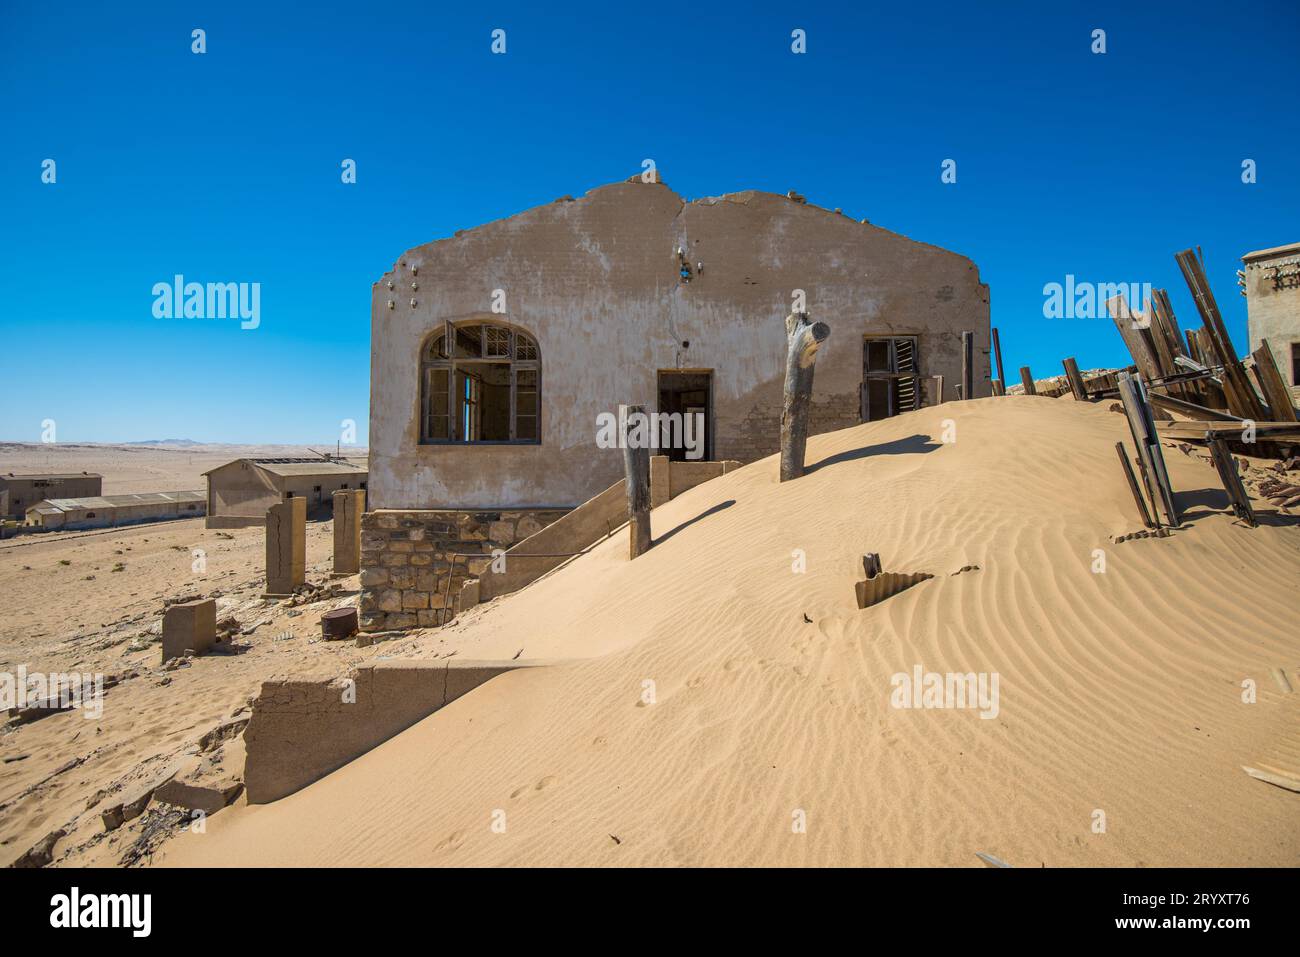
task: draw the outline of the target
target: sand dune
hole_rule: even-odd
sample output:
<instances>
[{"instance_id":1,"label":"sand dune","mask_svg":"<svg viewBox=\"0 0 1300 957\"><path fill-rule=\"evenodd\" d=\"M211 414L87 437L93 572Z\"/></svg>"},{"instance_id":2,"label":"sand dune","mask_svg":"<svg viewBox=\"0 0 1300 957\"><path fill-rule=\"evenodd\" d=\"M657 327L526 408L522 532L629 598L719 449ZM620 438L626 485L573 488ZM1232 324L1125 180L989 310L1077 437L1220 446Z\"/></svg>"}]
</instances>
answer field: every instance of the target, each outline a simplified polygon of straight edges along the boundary
<instances>
[{"instance_id":1,"label":"sand dune","mask_svg":"<svg viewBox=\"0 0 1300 957\"><path fill-rule=\"evenodd\" d=\"M1264 506L1260 529L1234 524L1211 466L1168 448L1170 475L1186 510L1186 525L1166 539L1111 541L1140 527L1112 446L1127 433L1122 415L1070 401L1013 397L951 404L811 439L808 476L782 486L770 458L686 493L654 512L655 549L630 564L623 533L528 589L466 615L445 636L466 656L578 659L566 666L513 673L494 680L309 788L269 806L230 808L163 849L168 865L982 865L980 850L1019 866L1300 864L1300 796L1250 779L1240 768L1284 739L1300 719L1300 694L1281 694L1269 669L1300 667L1296 622L1300 540L1297 518ZM998 674L998 713L891 707L891 676L920 665L925 671ZM936 576L872 608L857 610L853 587L867 551L879 552L888 571L928 571ZM1242 703L1242 681L1258 682L1258 703ZM956 425L956 442L940 441L947 419ZM806 573L791 571L799 549L806 553ZM1093 572L1096 549L1104 551L1106 572ZM806 834L791 827L803 812Z\"/></svg>"}]
</instances>

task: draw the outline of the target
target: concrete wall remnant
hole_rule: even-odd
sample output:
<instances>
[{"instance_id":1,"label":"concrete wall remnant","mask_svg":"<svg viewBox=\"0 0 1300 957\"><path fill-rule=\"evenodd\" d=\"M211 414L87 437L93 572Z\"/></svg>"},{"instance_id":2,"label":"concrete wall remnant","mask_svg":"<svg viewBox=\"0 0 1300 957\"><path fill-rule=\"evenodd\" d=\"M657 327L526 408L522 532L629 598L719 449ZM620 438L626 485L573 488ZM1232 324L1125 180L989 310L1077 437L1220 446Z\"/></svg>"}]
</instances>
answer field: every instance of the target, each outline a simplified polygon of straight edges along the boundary
<instances>
[{"instance_id":1,"label":"concrete wall remnant","mask_svg":"<svg viewBox=\"0 0 1300 957\"><path fill-rule=\"evenodd\" d=\"M446 659L429 661L392 659L362 666L346 678L277 679L264 682L244 735L246 751L244 780L249 804L276 801L339 768L494 677L510 671L555 663L537 660L485 661Z\"/></svg>"},{"instance_id":2,"label":"concrete wall remnant","mask_svg":"<svg viewBox=\"0 0 1300 957\"><path fill-rule=\"evenodd\" d=\"M283 596L292 594L296 588L305 582L306 557L305 540L306 498L295 497L271 506L265 516L266 594L272 596Z\"/></svg>"}]
</instances>

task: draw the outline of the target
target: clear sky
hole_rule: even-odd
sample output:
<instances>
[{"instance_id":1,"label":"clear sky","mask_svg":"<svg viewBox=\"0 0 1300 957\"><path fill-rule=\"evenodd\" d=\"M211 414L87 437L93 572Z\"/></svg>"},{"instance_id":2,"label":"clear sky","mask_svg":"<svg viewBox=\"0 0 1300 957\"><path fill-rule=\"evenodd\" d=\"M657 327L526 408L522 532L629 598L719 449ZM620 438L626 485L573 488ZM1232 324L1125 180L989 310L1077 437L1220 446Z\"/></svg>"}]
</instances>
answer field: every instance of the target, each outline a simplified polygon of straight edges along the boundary
<instances>
[{"instance_id":1,"label":"clear sky","mask_svg":"<svg viewBox=\"0 0 1300 957\"><path fill-rule=\"evenodd\" d=\"M1075 354L1083 368L1129 361L1109 319L1044 319L1044 285L1072 275L1091 282L1145 282L1168 288L1182 326L1200 325L1172 253L1198 243L1237 349L1246 347L1245 305L1234 280L1243 252L1300 240L1300 3L920 3L552 4L326 3L28 3L0 0L0 440L40 441L43 419L55 419L60 442L192 438L200 441L333 443L345 418L367 430L370 286L408 247L634 174L653 157L668 184L688 199L749 188L786 192L972 257L988 285L1010 379L1026 363L1040 376L1059 373L1061 357ZM152 287L180 273L193 280L261 283L260 327L243 331L236 320L155 319ZM342 160L356 160L357 183L341 183ZM957 183L940 182L943 160L956 160ZM1093 29L1106 30L1106 54L1091 53ZM806 54L790 52L794 29L806 30ZM206 54L191 52L193 29L206 30ZM491 32L506 30L506 54L493 55ZM1256 161L1257 183L1242 183L1242 160ZM43 160L55 159L56 183L42 183Z\"/></svg>"}]
</instances>

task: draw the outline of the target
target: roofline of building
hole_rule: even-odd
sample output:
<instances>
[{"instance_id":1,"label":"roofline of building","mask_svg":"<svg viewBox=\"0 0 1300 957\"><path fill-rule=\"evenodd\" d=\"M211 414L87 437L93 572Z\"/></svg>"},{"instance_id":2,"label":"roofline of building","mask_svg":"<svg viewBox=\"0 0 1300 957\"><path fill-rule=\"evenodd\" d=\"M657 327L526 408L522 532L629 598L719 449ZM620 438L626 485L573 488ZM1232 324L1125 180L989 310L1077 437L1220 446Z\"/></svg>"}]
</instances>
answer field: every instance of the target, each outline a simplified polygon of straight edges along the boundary
<instances>
[{"instance_id":1,"label":"roofline of building","mask_svg":"<svg viewBox=\"0 0 1300 957\"><path fill-rule=\"evenodd\" d=\"M1290 244L1246 253L1241 258L1244 264L1264 259L1277 258L1282 256L1300 253L1300 241Z\"/></svg>"}]
</instances>

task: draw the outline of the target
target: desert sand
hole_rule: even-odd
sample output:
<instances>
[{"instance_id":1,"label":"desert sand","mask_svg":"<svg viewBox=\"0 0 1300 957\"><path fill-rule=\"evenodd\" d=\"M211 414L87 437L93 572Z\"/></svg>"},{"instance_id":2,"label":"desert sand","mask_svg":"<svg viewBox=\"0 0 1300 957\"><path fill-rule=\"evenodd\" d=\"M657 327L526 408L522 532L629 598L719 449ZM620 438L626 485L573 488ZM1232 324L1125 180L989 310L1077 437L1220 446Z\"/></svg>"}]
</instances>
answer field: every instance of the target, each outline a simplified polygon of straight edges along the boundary
<instances>
[{"instance_id":1,"label":"desert sand","mask_svg":"<svg viewBox=\"0 0 1300 957\"><path fill-rule=\"evenodd\" d=\"M979 851L1019 867L1107 865L1295 865L1300 862L1300 795L1248 778L1242 765L1300 763L1300 694L1283 694L1270 672L1280 667L1297 682L1300 519L1255 498L1262 526L1251 530L1231 517L1217 476L1200 449L1165 449L1185 524L1166 538L1115 539L1142 528L1113 449L1128 433L1123 417L1101 406L1031 396L948 404L810 439L807 476L782 485L771 457L692 490L653 512L655 549L629 563L625 531L521 592L470 611L449 627L359 650L289 641L283 659L262 631L238 659L198 659L165 690L137 678L110 692L103 734L115 736L124 764L163 734L178 743L249 690L255 663L341 667L361 654L552 658L566 663L500 676L308 788L268 806L233 806L160 846L152 862L174 865L983 865ZM891 675L924 671L996 673L1001 684L998 711L892 708ZM853 600L864 552L879 552L886 569L936 576L862 611ZM56 861L112 860L127 837L112 837ZM47 764L94 748L94 739L37 758ZM30 728L47 735L83 719L60 715ZM1256 459L1245 472L1248 485L1271 473L1271 462ZM1245 681L1257 683L1257 701L1243 702ZM806 554L806 572L795 572L796 549Z\"/></svg>"}]
</instances>

